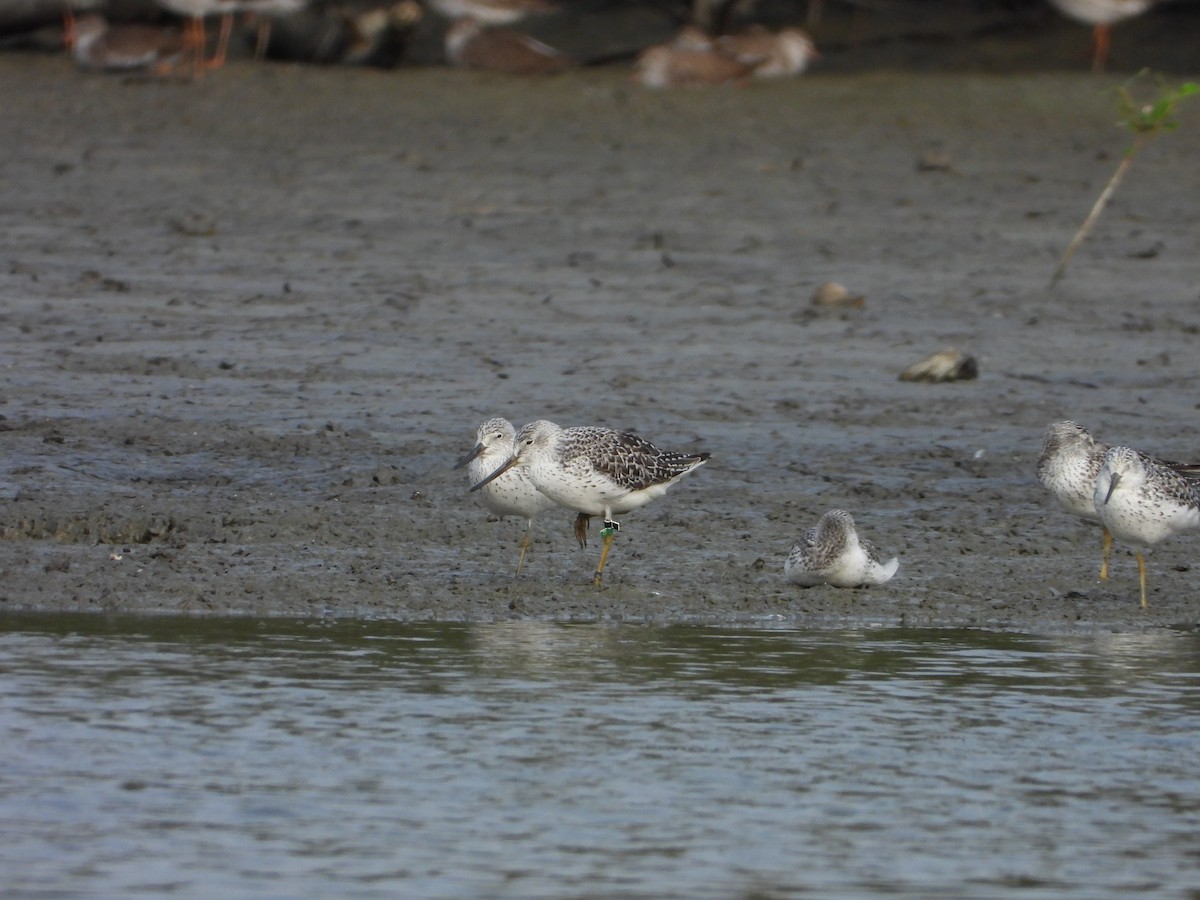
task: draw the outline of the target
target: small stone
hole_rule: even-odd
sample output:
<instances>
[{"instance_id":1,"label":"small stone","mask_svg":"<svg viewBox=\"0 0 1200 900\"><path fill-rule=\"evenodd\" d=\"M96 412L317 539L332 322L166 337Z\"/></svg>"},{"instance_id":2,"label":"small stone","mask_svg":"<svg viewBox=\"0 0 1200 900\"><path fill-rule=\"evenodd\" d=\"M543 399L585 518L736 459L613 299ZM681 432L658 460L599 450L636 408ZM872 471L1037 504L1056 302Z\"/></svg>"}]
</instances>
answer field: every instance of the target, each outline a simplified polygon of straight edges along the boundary
<instances>
[{"instance_id":1,"label":"small stone","mask_svg":"<svg viewBox=\"0 0 1200 900\"><path fill-rule=\"evenodd\" d=\"M955 348L949 348L932 355L904 370L899 376L899 380L914 382L948 382L977 379L979 372L977 359Z\"/></svg>"},{"instance_id":2,"label":"small stone","mask_svg":"<svg viewBox=\"0 0 1200 900\"><path fill-rule=\"evenodd\" d=\"M939 149L930 149L923 152L919 157L916 166L918 172L936 172L951 171L952 165L949 155Z\"/></svg>"},{"instance_id":3,"label":"small stone","mask_svg":"<svg viewBox=\"0 0 1200 900\"><path fill-rule=\"evenodd\" d=\"M840 308L853 307L863 307L865 300L865 296L851 294L849 290L841 284L836 282L828 282L819 286L814 292L812 298L812 305L822 307Z\"/></svg>"}]
</instances>

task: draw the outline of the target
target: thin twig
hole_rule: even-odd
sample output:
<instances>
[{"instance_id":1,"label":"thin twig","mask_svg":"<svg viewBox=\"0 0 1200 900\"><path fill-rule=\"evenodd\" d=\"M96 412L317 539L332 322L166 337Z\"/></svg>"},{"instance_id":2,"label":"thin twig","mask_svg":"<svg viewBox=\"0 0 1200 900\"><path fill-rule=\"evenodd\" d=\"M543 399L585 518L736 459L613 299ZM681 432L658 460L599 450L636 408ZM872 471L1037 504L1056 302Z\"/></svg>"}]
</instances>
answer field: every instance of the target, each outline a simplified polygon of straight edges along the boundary
<instances>
[{"instance_id":1,"label":"thin twig","mask_svg":"<svg viewBox=\"0 0 1200 900\"><path fill-rule=\"evenodd\" d=\"M1188 82L1172 89L1160 89L1158 98L1152 102L1140 103L1130 90L1133 83L1148 73L1144 70L1116 91L1117 99L1123 125L1135 134L1134 144L1129 148L1064 253L1048 285L1053 288L1064 273L1067 263L1091 230L1117 187L1130 167L1137 152L1157 134L1177 128L1174 114L1177 106L1184 98L1200 93L1200 83Z\"/></svg>"},{"instance_id":2,"label":"thin twig","mask_svg":"<svg viewBox=\"0 0 1200 900\"><path fill-rule=\"evenodd\" d=\"M1125 155L1094 204L1090 212L1067 247L1050 281L1050 287L1053 288L1064 273L1068 262L1090 232L1117 187L1131 166L1136 152L1143 144L1139 140Z\"/></svg>"}]
</instances>

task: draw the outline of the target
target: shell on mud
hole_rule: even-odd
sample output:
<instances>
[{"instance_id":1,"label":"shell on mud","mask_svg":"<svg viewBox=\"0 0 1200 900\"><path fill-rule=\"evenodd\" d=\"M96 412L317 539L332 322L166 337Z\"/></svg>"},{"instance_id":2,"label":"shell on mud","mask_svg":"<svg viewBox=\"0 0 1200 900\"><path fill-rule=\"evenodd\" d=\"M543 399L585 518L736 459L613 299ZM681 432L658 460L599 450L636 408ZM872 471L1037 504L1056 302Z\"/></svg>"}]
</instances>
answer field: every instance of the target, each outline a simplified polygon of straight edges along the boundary
<instances>
[{"instance_id":1,"label":"shell on mud","mask_svg":"<svg viewBox=\"0 0 1200 900\"><path fill-rule=\"evenodd\" d=\"M950 156L940 149L926 149L917 159L916 168L918 172L950 172L953 168Z\"/></svg>"},{"instance_id":2,"label":"shell on mud","mask_svg":"<svg viewBox=\"0 0 1200 900\"><path fill-rule=\"evenodd\" d=\"M849 290L841 284L836 282L828 282L817 287L812 296L812 306L833 308L862 307L865 301L864 295L851 294Z\"/></svg>"},{"instance_id":3,"label":"shell on mud","mask_svg":"<svg viewBox=\"0 0 1200 900\"><path fill-rule=\"evenodd\" d=\"M977 379L979 372L977 359L955 348L948 348L932 355L910 366L899 375L899 380L917 382L949 382Z\"/></svg>"}]
</instances>

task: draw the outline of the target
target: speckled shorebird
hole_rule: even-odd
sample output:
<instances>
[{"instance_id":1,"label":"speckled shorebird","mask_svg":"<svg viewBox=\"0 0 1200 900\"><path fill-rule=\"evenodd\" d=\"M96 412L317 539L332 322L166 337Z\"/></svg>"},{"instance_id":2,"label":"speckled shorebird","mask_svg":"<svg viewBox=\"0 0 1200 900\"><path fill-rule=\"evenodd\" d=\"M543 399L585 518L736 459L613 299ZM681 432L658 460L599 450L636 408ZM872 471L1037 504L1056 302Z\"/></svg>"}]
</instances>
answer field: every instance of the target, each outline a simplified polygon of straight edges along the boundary
<instances>
[{"instance_id":1,"label":"speckled shorebird","mask_svg":"<svg viewBox=\"0 0 1200 900\"><path fill-rule=\"evenodd\" d=\"M1170 467L1162 465L1130 447L1114 446L1107 450L1095 483L1094 502L1101 523L1117 540L1134 545L1138 564L1142 607L1147 608L1146 574L1142 548L1151 546L1177 534L1200 527L1200 497L1195 483Z\"/></svg>"},{"instance_id":2,"label":"speckled shorebird","mask_svg":"<svg viewBox=\"0 0 1200 900\"><path fill-rule=\"evenodd\" d=\"M752 78L774 78L798 75L804 72L811 61L819 56L813 41L806 32L798 28L785 28L773 33L762 26L753 26L743 32L721 36L715 39L714 45L718 51L749 67Z\"/></svg>"},{"instance_id":3,"label":"speckled shorebird","mask_svg":"<svg viewBox=\"0 0 1200 900\"><path fill-rule=\"evenodd\" d=\"M1093 26L1093 72L1103 71L1108 55L1110 46L1111 26L1119 21L1136 16L1148 10L1158 0L1050 0L1053 6L1066 16Z\"/></svg>"},{"instance_id":4,"label":"speckled shorebird","mask_svg":"<svg viewBox=\"0 0 1200 900\"><path fill-rule=\"evenodd\" d=\"M474 19L466 18L458 21L447 30L444 41L445 56L452 66L517 75L547 75L560 73L571 67L571 61L565 54L525 34L503 27L486 27Z\"/></svg>"},{"instance_id":5,"label":"speckled shorebird","mask_svg":"<svg viewBox=\"0 0 1200 900\"><path fill-rule=\"evenodd\" d=\"M184 49L183 35L176 29L137 24L111 24L98 14L87 14L76 18L69 10L66 17L67 28L65 40L77 64L84 68L122 71L145 69L166 73L177 63Z\"/></svg>"},{"instance_id":6,"label":"speckled shorebird","mask_svg":"<svg viewBox=\"0 0 1200 900\"><path fill-rule=\"evenodd\" d=\"M645 87L660 89L684 86L718 85L738 81L749 76L751 67L718 50L701 31L686 28L673 42L646 47L638 56L630 78Z\"/></svg>"},{"instance_id":7,"label":"speckled shorebird","mask_svg":"<svg viewBox=\"0 0 1200 900\"><path fill-rule=\"evenodd\" d=\"M517 435L511 457L471 490L481 489L514 466L524 468L537 489L560 505L586 516L603 516L603 547L593 581L598 588L602 585L602 575L618 524L615 515L631 511L663 495L671 485L710 459L709 453L679 453L664 451L635 434L601 427L579 427L563 428L550 421L540 420L524 426Z\"/></svg>"},{"instance_id":8,"label":"speckled shorebird","mask_svg":"<svg viewBox=\"0 0 1200 900\"><path fill-rule=\"evenodd\" d=\"M516 430L507 419L498 417L487 420L478 428L475 447L456 464L455 468L467 467L468 477L473 485L487 482L482 493L486 508L501 519L507 516L516 516L526 519L527 527L522 540L516 575L520 573L531 539L533 521L541 514L558 506L555 502L535 488L526 470L508 471L491 479L494 473L511 458Z\"/></svg>"},{"instance_id":9,"label":"speckled shorebird","mask_svg":"<svg viewBox=\"0 0 1200 900\"><path fill-rule=\"evenodd\" d=\"M1037 467L1037 478L1056 498L1066 511L1087 521L1099 523L1103 529L1102 562L1099 579L1107 580L1113 537L1099 515L1095 501L1096 483L1110 445L1095 440L1088 429L1076 422L1068 420L1051 424L1046 429ZM1167 461L1140 454L1145 460L1170 469L1189 480L1200 479L1200 465Z\"/></svg>"},{"instance_id":10,"label":"speckled shorebird","mask_svg":"<svg viewBox=\"0 0 1200 900\"><path fill-rule=\"evenodd\" d=\"M1094 501L1096 480L1109 445L1096 442L1088 430L1080 424L1067 420L1047 426L1037 466L1037 478L1052 493L1066 511L1089 522L1100 522ZM1108 580L1108 565L1113 539L1111 533L1103 525L1102 564L1099 576L1100 580Z\"/></svg>"},{"instance_id":11,"label":"speckled shorebird","mask_svg":"<svg viewBox=\"0 0 1200 900\"><path fill-rule=\"evenodd\" d=\"M851 513L841 509L833 509L823 514L816 527L805 530L800 543L793 546L785 563L785 576L790 581L805 587L827 584L841 588L862 587L883 584L894 576L899 566L899 559L894 557L884 563L877 549L871 542L859 536Z\"/></svg>"}]
</instances>

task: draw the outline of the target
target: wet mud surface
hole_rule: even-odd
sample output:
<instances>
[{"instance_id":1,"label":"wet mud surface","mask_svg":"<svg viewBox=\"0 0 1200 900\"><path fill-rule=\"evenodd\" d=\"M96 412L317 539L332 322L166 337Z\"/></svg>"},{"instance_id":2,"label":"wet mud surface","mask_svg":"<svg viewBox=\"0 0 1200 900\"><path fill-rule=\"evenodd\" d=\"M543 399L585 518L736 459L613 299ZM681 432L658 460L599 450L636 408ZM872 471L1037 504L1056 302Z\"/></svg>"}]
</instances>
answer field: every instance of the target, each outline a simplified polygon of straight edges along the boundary
<instances>
[{"instance_id":1,"label":"wet mud surface","mask_svg":"<svg viewBox=\"0 0 1200 900\"><path fill-rule=\"evenodd\" d=\"M87 610L472 620L531 618L672 622L779 621L800 626L947 625L1038 630L1192 628L1200 617L1194 565L1200 534L1181 537L1149 553L1150 610L1138 609L1137 565L1127 547L1116 550L1111 581L1098 584L1100 533L1057 510L1033 474L1045 424L1074 417L1100 437L1178 459L1197 457L1200 220L1200 130L1194 118L1144 151L1059 286L1047 288L1055 264L1127 145L1107 91L1124 77L1061 71L1019 74L836 72L742 89L653 93L633 88L620 67L585 70L537 83L438 69L382 72L236 64L191 84L86 76L59 56L0 56L7 91L0 319L0 610ZM454 464L486 417L631 428L668 449L711 451L713 460L658 501L624 517L601 592L590 585L599 546L576 547L569 512L544 517L519 580L512 577L524 523L491 521ZM850 509L864 534L902 563L893 581L872 590L801 589L783 582L783 560L796 537L833 506ZM979 378L949 385L900 382L896 375L920 358L954 345L977 358ZM817 309L809 299L828 280L865 296L862 307Z\"/></svg>"}]
</instances>

